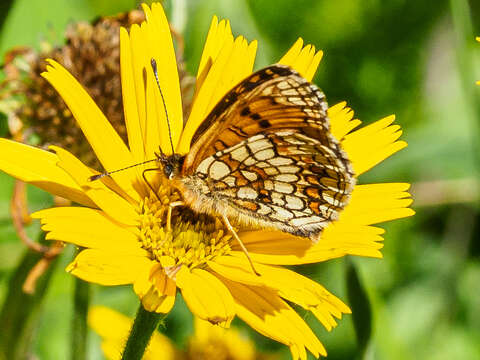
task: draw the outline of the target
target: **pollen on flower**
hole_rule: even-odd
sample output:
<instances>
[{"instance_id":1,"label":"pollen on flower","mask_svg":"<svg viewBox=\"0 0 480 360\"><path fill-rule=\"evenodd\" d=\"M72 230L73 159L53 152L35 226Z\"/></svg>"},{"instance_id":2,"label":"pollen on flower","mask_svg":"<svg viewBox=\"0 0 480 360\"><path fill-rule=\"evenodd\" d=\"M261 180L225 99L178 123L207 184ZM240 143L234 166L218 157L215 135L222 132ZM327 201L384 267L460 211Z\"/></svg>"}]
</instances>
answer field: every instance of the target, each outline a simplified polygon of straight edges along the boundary
<instances>
[{"instance_id":1,"label":"pollen on flower","mask_svg":"<svg viewBox=\"0 0 480 360\"><path fill-rule=\"evenodd\" d=\"M156 196L152 193L140 203L139 211L141 215L140 230L140 240L144 249L150 252L151 259L157 260L164 267L176 267L184 265L190 268L200 267L216 257L227 254L231 249L230 242L233 238L221 220L204 214L197 214L185 207L177 207L172 210L171 229L167 229L167 216L169 204L180 199L179 194L174 190L169 189L168 186L160 186Z\"/></svg>"}]
</instances>

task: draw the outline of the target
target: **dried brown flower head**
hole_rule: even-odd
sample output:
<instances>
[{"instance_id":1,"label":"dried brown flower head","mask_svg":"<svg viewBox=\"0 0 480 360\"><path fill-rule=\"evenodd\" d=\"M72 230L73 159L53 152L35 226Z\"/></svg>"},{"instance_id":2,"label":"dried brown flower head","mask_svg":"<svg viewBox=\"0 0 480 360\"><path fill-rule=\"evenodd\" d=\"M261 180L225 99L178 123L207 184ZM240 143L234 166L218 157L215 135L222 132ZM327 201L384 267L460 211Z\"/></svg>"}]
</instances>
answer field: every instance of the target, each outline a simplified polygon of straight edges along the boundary
<instances>
[{"instance_id":1,"label":"dried brown flower head","mask_svg":"<svg viewBox=\"0 0 480 360\"><path fill-rule=\"evenodd\" d=\"M116 16L103 17L91 24L87 22L80 22L69 25L65 33L66 45L53 48L47 45L50 49L38 52L30 48L15 48L6 55L4 70L7 78L2 84L0 95L1 100L0 111L7 112L11 134L18 139L31 142L32 134L36 136L36 144L46 146L54 144L64 147L82 159L87 165L99 169L100 167L86 139L62 99L40 74L46 67L45 59L51 58L65 66L83 85L123 139L127 140L123 114L120 74L119 26L129 27L133 24L138 24L145 19L143 12L136 10ZM186 72L183 63L179 61L179 71L185 95L189 93L193 82ZM174 33L179 50L177 56L181 58L183 45L180 37ZM189 101L185 101L185 106L188 106Z\"/></svg>"}]
</instances>

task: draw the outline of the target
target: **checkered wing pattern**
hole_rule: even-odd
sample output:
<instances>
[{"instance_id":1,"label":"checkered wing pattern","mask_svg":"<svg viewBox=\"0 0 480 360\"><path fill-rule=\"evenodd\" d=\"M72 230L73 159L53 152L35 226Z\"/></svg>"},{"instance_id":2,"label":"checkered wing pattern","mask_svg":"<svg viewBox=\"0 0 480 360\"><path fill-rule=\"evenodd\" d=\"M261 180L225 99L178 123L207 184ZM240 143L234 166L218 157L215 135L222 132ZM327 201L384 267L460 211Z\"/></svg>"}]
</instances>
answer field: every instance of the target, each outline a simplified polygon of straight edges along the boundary
<instances>
[{"instance_id":1,"label":"checkered wing pattern","mask_svg":"<svg viewBox=\"0 0 480 360\"><path fill-rule=\"evenodd\" d=\"M212 111L193 137L191 150L184 160L182 176L189 181L202 184L202 195L214 200L218 204L224 204L230 214L238 214L238 218L252 224L272 227L294 234L308 237L315 241L327 223L337 218L339 211L346 206L354 184L353 172L345 153L341 150L338 142L330 133L327 112L328 107L323 93L288 66L274 65L261 70L247 78L229 92Z\"/></svg>"}]
</instances>

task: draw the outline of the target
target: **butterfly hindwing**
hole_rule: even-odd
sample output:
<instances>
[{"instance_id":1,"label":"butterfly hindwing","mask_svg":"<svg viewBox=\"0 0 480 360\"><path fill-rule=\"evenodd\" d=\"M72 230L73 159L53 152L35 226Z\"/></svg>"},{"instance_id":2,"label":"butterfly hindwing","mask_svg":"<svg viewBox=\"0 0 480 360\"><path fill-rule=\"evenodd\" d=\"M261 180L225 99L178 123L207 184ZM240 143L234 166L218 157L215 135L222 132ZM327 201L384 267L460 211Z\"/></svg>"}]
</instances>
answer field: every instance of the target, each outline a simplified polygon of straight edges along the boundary
<instances>
[{"instance_id":1,"label":"butterfly hindwing","mask_svg":"<svg viewBox=\"0 0 480 360\"><path fill-rule=\"evenodd\" d=\"M353 175L349 162L337 141L330 133L326 102L323 93L287 66L275 65L255 73L235 87L220 101L194 135L191 150L185 159L182 171L186 188L191 188L201 183L203 188L202 195L214 200L219 210L240 214L243 221L277 228L291 233L316 239L327 223L337 218L339 211L346 205L353 186Z\"/></svg>"}]
</instances>

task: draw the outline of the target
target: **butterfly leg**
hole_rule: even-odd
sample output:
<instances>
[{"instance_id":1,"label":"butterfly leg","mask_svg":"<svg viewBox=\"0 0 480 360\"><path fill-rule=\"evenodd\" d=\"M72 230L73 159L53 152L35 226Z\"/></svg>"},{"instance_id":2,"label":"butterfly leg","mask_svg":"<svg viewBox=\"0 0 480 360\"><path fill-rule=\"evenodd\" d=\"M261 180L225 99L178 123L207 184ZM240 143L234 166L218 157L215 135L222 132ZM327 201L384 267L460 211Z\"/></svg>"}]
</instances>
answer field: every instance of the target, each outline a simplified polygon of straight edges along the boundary
<instances>
[{"instance_id":1,"label":"butterfly leg","mask_svg":"<svg viewBox=\"0 0 480 360\"><path fill-rule=\"evenodd\" d=\"M246 256L249 262L253 272L258 276L261 274L257 272L246 248L242 241L233 227L230 223L227 217L223 213L222 218L226 226L230 232L239 244L242 250Z\"/></svg>"},{"instance_id":2,"label":"butterfly leg","mask_svg":"<svg viewBox=\"0 0 480 360\"><path fill-rule=\"evenodd\" d=\"M151 168L147 169L144 169L142 173L142 178L143 176L144 181L152 192L153 192L159 201L161 202L161 200L158 195L157 193L151 184L147 179L145 175L145 173L153 171L161 171L157 168Z\"/></svg>"},{"instance_id":3,"label":"butterfly leg","mask_svg":"<svg viewBox=\"0 0 480 360\"><path fill-rule=\"evenodd\" d=\"M168 209L167 213L166 228L167 232L171 231L171 222L172 212L174 207L186 205L185 204L183 201L175 201L170 203Z\"/></svg>"}]
</instances>

